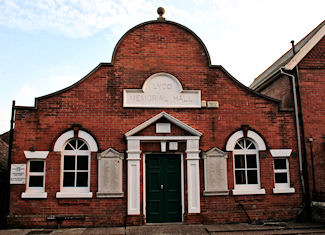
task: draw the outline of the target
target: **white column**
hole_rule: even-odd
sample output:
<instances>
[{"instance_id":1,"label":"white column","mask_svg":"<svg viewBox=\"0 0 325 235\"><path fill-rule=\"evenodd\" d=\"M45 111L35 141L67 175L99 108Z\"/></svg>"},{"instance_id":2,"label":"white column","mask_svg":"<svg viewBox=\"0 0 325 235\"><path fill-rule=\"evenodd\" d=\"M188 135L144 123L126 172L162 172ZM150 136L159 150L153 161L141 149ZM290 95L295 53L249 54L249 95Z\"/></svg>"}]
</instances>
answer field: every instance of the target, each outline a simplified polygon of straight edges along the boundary
<instances>
[{"instance_id":1,"label":"white column","mask_svg":"<svg viewBox=\"0 0 325 235\"><path fill-rule=\"evenodd\" d=\"M128 174L127 178L128 190L127 196L128 208L128 215L139 215L140 213L140 152L141 154L140 147L140 140L129 140L128 138L127 143L128 148L127 153L127 162L128 162L127 166Z\"/></svg>"},{"instance_id":2,"label":"white column","mask_svg":"<svg viewBox=\"0 0 325 235\"><path fill-rule=\"evenodd\" d=\"M187 178L188 198L188 213L200 213L200 186L199 165L199 152L200 154L199 145L199 136L198 139L193 140L193 139L187 141L186 153L187 155Z\"/></svg>"}]
</instances>

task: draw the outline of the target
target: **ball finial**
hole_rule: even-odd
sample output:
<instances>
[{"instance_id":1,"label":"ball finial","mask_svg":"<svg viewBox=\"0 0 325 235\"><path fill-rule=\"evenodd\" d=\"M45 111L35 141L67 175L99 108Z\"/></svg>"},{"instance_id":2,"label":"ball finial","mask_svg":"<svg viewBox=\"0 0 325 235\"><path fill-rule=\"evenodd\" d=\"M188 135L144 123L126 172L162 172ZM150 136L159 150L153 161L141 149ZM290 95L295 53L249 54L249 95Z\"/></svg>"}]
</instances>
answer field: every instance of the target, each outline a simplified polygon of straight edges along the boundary
<instances>
[{"instance_id":1,"label":"ball finial","mask_svg":"<svg viewBox=\"0 0 325 235\"><path fill-rule=\"evenodd\" d=\"M165 12L165 9L163 7L159 7L157 10L157 12L159 15L158 19L164 19L164 17L162 17Z\"/></svg>"}]
</instances>

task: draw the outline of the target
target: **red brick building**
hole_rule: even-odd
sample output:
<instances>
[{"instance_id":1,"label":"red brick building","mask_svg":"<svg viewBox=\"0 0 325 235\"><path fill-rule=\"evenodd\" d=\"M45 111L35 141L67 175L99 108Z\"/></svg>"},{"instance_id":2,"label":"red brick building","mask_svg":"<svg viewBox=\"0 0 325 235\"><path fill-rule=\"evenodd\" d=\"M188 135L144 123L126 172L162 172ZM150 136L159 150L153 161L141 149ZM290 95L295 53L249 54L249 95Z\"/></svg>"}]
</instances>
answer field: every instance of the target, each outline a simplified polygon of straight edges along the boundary
<instances>
[{"instance_id":1,"label":"red brick building","mask_svg":"<svg viewBox=\"0 0 325 235\"><path fill-rule=\"evenodd\" d=\"M309 194L312 200L312 205L325 208L325 136L325 37L325 20L322 23L280 58L255 80L250 87L256 91L274 98L281 100L281 107L287 109L295 109L293 94L293 83L297 93L297 106L301 143L301 154L303 159L304 175L306 182L306 193Z\"/></svg>"},{"instance_id":2,"label":"red brick building","mask_svg":"<svg viewBox=\"0 0 325 235\"><path fill-rule=\"evenodd\" d=\"M17 226L55 226L58 221L64 226L96 226L152 223L159 222L210 223L244 222L250 220L285 220L295 218L302 202L302 191L299 175L299 163L295 124L294 111L282 108L279 101L248 89L234 78L221 65L211 65L209 54L203 42L189 29L179 24L159 18L158 20L142 23L129 30L116 45L111 63L102 63L77 83L65 89L36 99L34 107L16 107L12 160L12 168L16 174L12 179L11 190L9 224Z\"/></svg>"}]
</instances>

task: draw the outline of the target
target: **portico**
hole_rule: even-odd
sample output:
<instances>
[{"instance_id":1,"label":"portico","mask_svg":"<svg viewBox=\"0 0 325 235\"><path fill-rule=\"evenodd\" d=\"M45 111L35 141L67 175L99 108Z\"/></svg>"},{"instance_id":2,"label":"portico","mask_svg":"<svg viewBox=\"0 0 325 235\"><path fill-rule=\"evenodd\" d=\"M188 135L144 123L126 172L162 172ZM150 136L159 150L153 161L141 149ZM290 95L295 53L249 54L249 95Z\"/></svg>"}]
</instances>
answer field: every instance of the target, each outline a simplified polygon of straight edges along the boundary
<instances>
[{"instance_id":1,"label":"portico","mask_svg":"<svg viewBox=\"0 0 325 235\"><path fill-rule=\"evenodd\" d=\"M188 213L200 213L200 193L199 152L200 154L199 144L201 133L170 115L164 112L162 112L131 130L125 134L127 141L127 167L128 173L127 180L128 192L127 196L128 208L128 215L140 215L140 206L141 202L140 191L141 186L144 188L144 195L143 199L144 211L144 215L146 212L146 201L145 203L146 194L145 185L140 184L140 159L146 154L141 149L142 144L151 142L160 143L160 149L159 154L167 154L169 150L173 150L171 153L177 152L181 158L180 170L182 182L184 182L184 171L183 156L185 156L186 164L187 179L186 184L187 192L184 192L184 185L180 184L181 188L182 207L181 209L183 213L185 208L184 201L184 194L187 193L187 202L186 206ZM137 133L153 124L156 124L156 134L151 136L145 135L137 135ZM178 136L172 135L171 124L189 133L191 135ZM179 142L186 142L186 147L185 152L179 152L177 147ZM161 128L159 124L159 119L164 119L165 127ZM169 135L159 135L159 132L162 132ZM168 143L168 151L166 146ZM145 176L145 171L143 175Z\"/></svg>"}]
</instances>

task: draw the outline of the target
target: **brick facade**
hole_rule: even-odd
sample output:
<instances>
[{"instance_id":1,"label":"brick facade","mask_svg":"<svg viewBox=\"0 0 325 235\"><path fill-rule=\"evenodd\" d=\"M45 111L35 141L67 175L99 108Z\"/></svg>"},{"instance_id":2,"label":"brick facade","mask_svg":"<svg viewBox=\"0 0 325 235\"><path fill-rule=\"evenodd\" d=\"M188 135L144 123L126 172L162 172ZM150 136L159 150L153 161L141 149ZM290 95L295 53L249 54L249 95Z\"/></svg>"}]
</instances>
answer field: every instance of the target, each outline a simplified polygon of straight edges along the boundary
<instances>
[{"instance_id":1,"label":"brick facade","mask_svg":"<svg viewBox=\"0 0 325 235\"><path fill-rule=\"evenodd\" d=\"M16 107L12 164L27 164L24 152L33 149L37 151L49 151L46 161L45 189L48 198L42 199L22 199L21 194L25 191L26 185L11 185L10 213L8 221L11 226L43 226L54 227L57 222L48 218L55 217L65 217L61 226L120 226L126 224L144 224L146 216L143 207L143 152L160 152L160 143L141 143L140 184L140 215L127 215L127 143L124 134L163 111L180 121L202 133L199 148L201 152L199 163L200 185L200 213L188 213L187 199L188 191L187 184L184 183L183 223L219 223L244 222L248 220L243 209L246 210L251 220L285 220L294 218L302 201L298 167L298 158L290 157L290 186L295 189L295 193L285 194L273 194L274 174L273 159L269 149L291 149L293 153L297 153L294 118L294 112L282 110L278 101L253 92L237 81L221 66L210 65L209 55L203 43L193 32L181 25L167 21L158 20L141 24L131 29L121 38L114 51L111 63L102 63L84 78L75 84L61 91L36 99L35 107ZM124 196L120 198L97 198L98 184L98 164L95 151L91 153L90 190L93 194L92 198L83 199L69 198L57 198L56 193L60 191L61 163L61 153L53 150L54 144L60 136L76 124L83 130L89 133L96 141L100 152L112 148L125 155L123 162L123 188ZM224 151L229 137L236 131L241 130L241 125L248 125L249 129L259 134L266 143L267 149L260 152L259 162L261 188L265 188L265 195L233 195L234 183L234 162L232 152L227 152L227 175L229 195L217 196L204 196L204 169L202 153L216 147ZM140 89L149 76L161 72L171 74L179 80L184 90L201 90L201 100L219 102L220 108L123 108L123 89ZM157 135L153 124L140 131L139 135L148 136ZM178 151L184 155L184 166L188 163L185 143L180 141ZM172 135L189 135L182 128L172 125ZM187 182L187 173L184 167L184 182ZM324 172L318 171L316 176L321 177ZM318 159L317 164L325 164ZM318 140L320 135L313 137ZM307 87L303 92L309 92ZM323 116L313 116L318 119ZM314 103L316 108L321 107Z\"/></svg>"}]
</instances>

